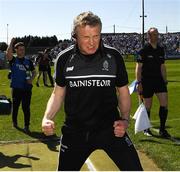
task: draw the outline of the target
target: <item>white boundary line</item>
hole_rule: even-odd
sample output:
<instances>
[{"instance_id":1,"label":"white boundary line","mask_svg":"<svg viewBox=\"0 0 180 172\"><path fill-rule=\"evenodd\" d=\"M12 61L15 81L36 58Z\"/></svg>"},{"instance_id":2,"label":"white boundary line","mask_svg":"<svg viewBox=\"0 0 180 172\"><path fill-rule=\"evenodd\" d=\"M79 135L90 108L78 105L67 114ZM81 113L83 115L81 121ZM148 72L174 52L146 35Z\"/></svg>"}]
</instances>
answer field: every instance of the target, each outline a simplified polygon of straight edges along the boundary
<instances>
[{"instance_id":1,"label":"white boundary line","mask_svg":"<svg viewBox=\"0 0 180 172\"><path fill-rule=\"evenodd\" d=\"M173 118L175 119L170 119L168 120L167 118L167 122L171 122L175 121L180 120L180 118ZM155 123L160 121L158 120L151 120L152 124L154 122Z\"/></svg>"},{"instance_id":2,"label":"white boundary line","mask_svg":"<svg viewBox=\"0 0 180 172\"><path fill-rule=\"evenodd\" d=\"M180 145L180 140L176 139L172 137L169 138L169 139L179 145ZM150 129L157 133L159 133L159 129L152 128Z\"/></svg>"},{"instance_id":3,"label":"white boundary line","mask_svg":"<svg viewBox=\"0 0 180 172\"><path fill-rule=\"evenodd\" d=\"M167 119L167 122L171 122L175 121L180 120L180 118L174 118L172 119ZM160 121L158 120L150 120L152 124L154 122L155 123ZM133 115L129 116L133 119L134 114L133 116L131 116Z\"/></svg>"},{"instance_id":4,"label":"white boundary line","mask_svg":"<svg viewBox=\"0 0 180 172\"><path fill-rule=\"evenodd\" d=\"M98 171L95 167L90 159L88 158L85 162L87 166L90 171Z\"/></svg>"},{"instance_id":5,"label":"white boundary line","mask_svg":"<svg viewBox=\"0 0 180 172\"><path fill-rule=\"evenodd\" d=\"M179 145L180 145L180 140L176 139L172 137L169 139L174 142ZM180 118L175 118L167 121L170 121L168 122L180 120ZM152 127L151 130L152 130L157 133L159 133L159 129L156 129ZM154 121L156 120L152 121L151 122L151 123L155 122L159 122L159 120ZM129 116L132 118L133 120L133 116Z\"/></svg>"}]
</instances>

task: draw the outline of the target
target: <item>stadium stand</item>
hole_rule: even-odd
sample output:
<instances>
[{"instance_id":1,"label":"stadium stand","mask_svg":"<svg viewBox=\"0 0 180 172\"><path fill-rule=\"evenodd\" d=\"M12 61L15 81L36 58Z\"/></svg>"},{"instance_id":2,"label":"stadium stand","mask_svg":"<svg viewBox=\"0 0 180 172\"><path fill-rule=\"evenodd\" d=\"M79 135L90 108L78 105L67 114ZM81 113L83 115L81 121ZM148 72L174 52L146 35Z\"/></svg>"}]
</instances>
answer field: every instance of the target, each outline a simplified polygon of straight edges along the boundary
<instances>
[{"instance_id":1,"label":"stadium stand","mask_svg":"<svg viewBox=\"0 0 180 172\"><path fill-rule=\"evenodd\" d=\"M135 33L103 33L102 36L102 38L106 44L114 47L118 49L122 55L136 55L136 53L141 47L141 34ZM174 57L180 58L180 32L176 32L178 33L172 33L160 34L160 44L162 44L165 48L167 58ZM57 54L74 43L70 40L65 39L67 40L62 41L64 40L59 41L59 44L52 49L51 52L51 56L54 58L56 58ZM147 40L146 35L145 37L145 43Z\"/></svg>"}]
</instances>

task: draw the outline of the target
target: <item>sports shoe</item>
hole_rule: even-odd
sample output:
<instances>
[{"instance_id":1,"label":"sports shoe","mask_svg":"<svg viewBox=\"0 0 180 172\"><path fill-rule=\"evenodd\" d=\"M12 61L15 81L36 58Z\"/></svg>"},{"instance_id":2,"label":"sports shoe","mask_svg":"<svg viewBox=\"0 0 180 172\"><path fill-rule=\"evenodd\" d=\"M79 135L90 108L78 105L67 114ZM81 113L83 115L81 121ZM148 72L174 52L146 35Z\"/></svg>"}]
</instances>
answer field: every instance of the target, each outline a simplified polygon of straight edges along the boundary
<instances>
[{"instance_id":1,"label":"sports shoe","mask_svg":"<svg viewBox=\"0 0 180 172\"><path fill-rule=\"evenodd\" d=\"M17 123L13 123L13 127L15 128L19 128L18 127Z\"/></svg>"},{"instance_id":2,"label":"sports shoe","mask_svg":"<svg viewBox=\"0 0 180 172\"><path fill-rule=\"evenodd\" d=\"M160 130L159 133L160 136L164 138L170 138L172 136L166 131L168 130Z\"/></svg>"},{"instance_id":3,"label":"sports shoe","mask_svg":"<svg viewBox=\"0 0 180 172\"><path fill-rule=\"evenodd\" d=\"M30 133L29 127L27 126L25 126L23 130L24 132L28 134L29 133Z\"/></svg>"},{"instance_id":4,"label":"sports shoe","mask_svg":"<svg viewBox=\"0 0 180 172\"><path fill-rule=\"evenodd\" d=\"M149 137L153 136L152 131L151 133L150 129L146 129L145 131L144 129L144 135L148 136Z\"/></svg>"}]
</instances>

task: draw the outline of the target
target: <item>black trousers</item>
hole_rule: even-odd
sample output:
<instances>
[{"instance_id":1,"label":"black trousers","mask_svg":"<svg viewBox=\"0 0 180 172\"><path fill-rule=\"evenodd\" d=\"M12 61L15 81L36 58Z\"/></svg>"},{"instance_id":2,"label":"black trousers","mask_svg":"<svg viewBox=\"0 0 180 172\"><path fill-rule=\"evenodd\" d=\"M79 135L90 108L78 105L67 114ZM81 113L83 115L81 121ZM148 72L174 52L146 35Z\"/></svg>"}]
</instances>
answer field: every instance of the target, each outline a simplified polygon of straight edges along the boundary
<instances>
[{"instance_id":1,"label":"black trousers","mask_svg":"<svg viewBox=\"0 0 180 172\"><path fill-rule=\"evenodd\" d=\"M52 87L54 85L54 81L52 76L51 73L51 67L52 66L48 65L48 71L47 69L48 76Z\"/></svg>"},{"instance_id":2,"label":"black trousers","mask_svg":"<svg viewBox=\"0 0 180 172\"><path fill-rule=\"evenodd\" d=\"M24 115L24 124L25 126L29 126L30 124L30 106L32 91L30 90L26 90L15 88L13 88L12 91L13 107L12 116L12 120L14 124L17 124L18 108L19 110L20 103L22 103L22 108Z\"/></svg>"},{"instance_id":3,"label":"black trousers","mask_svg":"<svg viewBox=\"0 0 180 172\"><path fill-rule=\"evenodd\" d=\"M106 129L100 131L92 132L81 132L81 133L70 131L66 127L62 127L62 132L61 145L59 159L58 171L79 171L84 163L88 157L94 150L99 149L103 149L109 156L114 162L120 170L124 171L141 171L143 170L137 153L133 145L133 144L127 134L124 135L124 137L115 137L113 129L113 127L110 127Z\"/></svg>"}]
</instances>

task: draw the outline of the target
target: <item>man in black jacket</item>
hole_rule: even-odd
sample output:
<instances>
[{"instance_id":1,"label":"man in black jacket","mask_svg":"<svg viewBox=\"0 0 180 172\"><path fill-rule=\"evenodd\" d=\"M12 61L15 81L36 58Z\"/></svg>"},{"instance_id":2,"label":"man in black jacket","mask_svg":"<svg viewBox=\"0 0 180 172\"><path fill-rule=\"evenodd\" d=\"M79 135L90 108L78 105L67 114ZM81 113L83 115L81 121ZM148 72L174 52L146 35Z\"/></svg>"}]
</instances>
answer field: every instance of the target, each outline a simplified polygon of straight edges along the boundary
<instances>
[{"instance_id":1,"label":"man in black jacket","mask_svg":"<svg viewBox=\"0 0 180 172\"><path fill-rule=\"evenodd\" d=\"M115 49L104 45L101 39L101 32L102 24L100 18L91 12L84 12L77 16L74 21L74 27L72 35L76 43L63 51L58 55L55 72L55 80L56 84L53 92L48 102L42 123L42 129L47 136L53 134L55 126L53 119L65 100L65 109L66 117L65 122L62 128L62 136L58 170L79 171L81 167L91 153L96 149L103 149L121 170L129 170L138 171L142 169L137 153L129 137L126 132L129 124L129 117L131 102L128 87L128 78L123 59L119 52ZM116 94L118 91L118 98Z\"/></svg>"}]
</instances>

